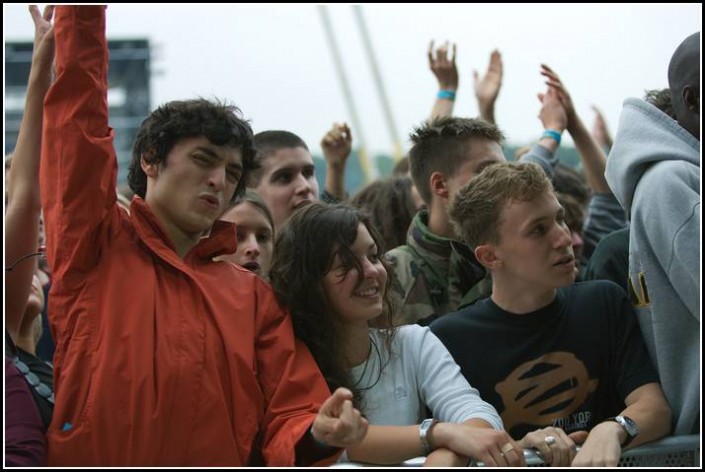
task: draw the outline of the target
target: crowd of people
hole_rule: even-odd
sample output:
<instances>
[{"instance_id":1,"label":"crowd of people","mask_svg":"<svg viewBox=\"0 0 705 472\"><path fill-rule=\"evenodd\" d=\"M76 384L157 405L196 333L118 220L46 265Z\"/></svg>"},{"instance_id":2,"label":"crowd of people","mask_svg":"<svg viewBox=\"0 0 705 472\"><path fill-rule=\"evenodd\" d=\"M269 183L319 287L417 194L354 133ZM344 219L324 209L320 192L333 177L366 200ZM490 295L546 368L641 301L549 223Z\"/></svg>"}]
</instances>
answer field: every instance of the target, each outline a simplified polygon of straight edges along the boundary
<instances>
[{"instance_id":1,"label":"crowd of people","mask_svg":"<svg viewBox=\"0 0 705 472\"><path fill-rule=\"evenodd\" d=\"M188 99L161 104L145 119L135 139L129 173L130 199L116 192L117 163L108 113L108 49L105 6L29 7L36 31L24 115L15 151L6 160L5 465L16 466L321 466L344 462L390 465L425 455L425 466L465 466L472 460L488 466L526 466L523 449L533 449L551 466L616 466L624 450L667 436L700 433L700 147L700 32L687 37L670 57L666 89L649 92L644 100L628 98L613 140L599 111L592 132L577 113L567 86L547 64L539 69L547 88L539 96L539 139L508 162L494 110L502 85L503 65L500 51L492 51L486 72L472 74L479 115L473 118L452 115L459 82L455 45L429 46L428 61L439 87L429 118L410 132L411 150L390 175L350 196L344 185L345 167L353 146L353 129L336 121L319 142L326 161L324 189L319 189L310 147L289 130L254 131L240 109L225 100ZM580 154L580 172L559 163L556 152L566 131ZM49 359L38 354L44 312L56 347Z\"/></svg>"}]
</instances>

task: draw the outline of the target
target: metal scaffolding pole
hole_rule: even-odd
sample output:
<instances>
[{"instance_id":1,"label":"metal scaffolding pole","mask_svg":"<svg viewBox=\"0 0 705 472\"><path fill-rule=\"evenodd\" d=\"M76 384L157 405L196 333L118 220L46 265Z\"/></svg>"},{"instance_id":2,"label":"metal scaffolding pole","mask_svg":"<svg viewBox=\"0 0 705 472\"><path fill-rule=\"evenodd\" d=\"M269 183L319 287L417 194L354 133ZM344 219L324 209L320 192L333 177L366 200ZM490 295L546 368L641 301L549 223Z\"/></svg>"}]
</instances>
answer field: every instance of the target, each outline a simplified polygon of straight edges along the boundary
<instances>
[{"instance_id":1,"label":"metal scaffolding pole","mask_svg":"<svg viewBox=\"0 0 705 472\"><path fill-rule=\"evenodd\" d=\"M319 11L333 59L337 74L343 90L343 94L349 111L353 127L355 139L357 143L357 150L365 180L367 182L376 177L376 173L371 165L366 146L363 130L357 112L351 89L346 76L337 42L328 11L326 6L319 5Z\"/></svg>"},{"instance_id":2,"label":"metal scaffolding pole","mask_svg":"<svg viewBox=\"0 0 705 472\"><path fill-rule=\"evenodd\" d=\"M361 6L356 5L352 6L357 22L373 75L378 95L382 105L386 122L394 147L394 160L399 160L402 156L402 149L401 142L389 103L381 74L364 18Z\"/></svg>"}]
</instances>

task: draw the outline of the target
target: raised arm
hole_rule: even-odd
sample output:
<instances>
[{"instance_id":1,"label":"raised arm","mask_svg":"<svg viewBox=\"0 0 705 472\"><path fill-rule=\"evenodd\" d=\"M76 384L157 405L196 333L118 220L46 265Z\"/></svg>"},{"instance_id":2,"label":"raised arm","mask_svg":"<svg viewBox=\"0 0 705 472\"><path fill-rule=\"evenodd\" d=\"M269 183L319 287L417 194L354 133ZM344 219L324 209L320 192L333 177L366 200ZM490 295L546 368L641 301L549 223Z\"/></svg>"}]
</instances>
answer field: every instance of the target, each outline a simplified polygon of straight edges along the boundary
<instances>
[{"instance_id":1,"label":"raised arm","mask_svg":"<svg viewBox=\"0 0 705 472\"><path fill-rule=\"evenodd\" d=\"M334 123L332 128L325 134L321 141L321 145L326 163L326 174L325 189L327 193L339 201L346 200L345 189L345 167L352 148L352 136L347 123Z\"/></svg>"},{"instance_id":2,"label":"raised arm","mask_svg":"<svg viewBox=\"0 0 705 472\"><path fill-rule=\"evenodd\" d=\"M567 114L560 101L560 98L556 90L550 88L543 94L538 94L538 98L542 105L540 110L539 117L544 127L544 132L538 142L541 145L552 152L556 151L560 144L560 140L555 139L555 137L548 135L545 131L548 130L556 132L561 135L566 128L568 121Z\"/></svg>"},{"instance_id":3,"label":"raised arm","mask_svg":"<svg viewBox=\"0 0 705 472\"><path fill-rule=\"evenodd\" d=\"M476 69L473 72L475 96L478 104L479 114L481 118L490 123L496 124L495 113L495 103L498 97L501 87L503 74L503 66L500 52L495 49L491 54L487 70L481 79Z\"/></svg>"},{"instance_id":4,"label":"raised arm","mask_svg":"<svg viewBox=\"0 0 705 472\"><path fill-rule=\"evenodd\" d=\"M107 85L108 50L105 35L105 6L57 6L55 12L56 79L47 94L44 104L44 125L40 174L42 201L45 220L48 261L56 280L62 278L69 266L78 270L93 269L100 251L92 245L92 238L110 209L115 209L116 156L113 147L113 132L108 126Z\"/></svg>"},{"instance_id":5,"label":"raised arm","mask_svg":"<svg viewBox=\"0 0 705 472\"><path fill-rule=\"evenodd\" d=\"M38 233L41 208L39 182L39 166L41 151L41 143L43 104L45 96L51 84L51 71L54 55L54 32L51 22L54 10L54 6L47 6L42 15L36 5L32 5L28 8L35 27L34 47L27 88L25 107L16 147L12 159L8 185L8 202L5 219L6 227L5 239L6 261L10 270L6 270L5 320L7 328L15 341L21 324L37 263L36 257L22 258L38 251Z\"/></svg>"},{"instance_id":6,"label":"raised arm","mask_svg":"<svg viewBox=\"0 0 705 472\"><path fill-rule=\"evenodd\" d=\"M613 143L613 139L610 133L605 119L600 109L593 105L592 108L595 113L595 118L593 124L592 134L595 140L604 152L608 153L611 148Z\"/></svg>"},{"instance_id":7,"label":"raised arm","mask_svg":"<svg viewBox=\"0 0 705 472\"><path fill-rule=\"evenodd\" d=\"M593 137L577 113L569 93L557 74L546 65L541 65L541 73L546 79L546 84L557 92L562 105L565 109L567 118L567 129L573 139L577 150L581 158L587 183L595 193L612 194L604 176L606 161L605 154Z\"/></svg>"},{"instance_id":8,"label":"raised arm","mask_svg":"<svg viewBox=\"0 0 705 472\"><path fill-rule=\"evenodd\" d=\"M458 89L459 79L456 63L456 54L457 50L455 42L452 46L452 55L448 56L448 52L449 43L440 46L434 51L434 41L431 41L428 51L428 59L430 68L437 80L439 89L431 113L431 119L443 117L452 116L455 100L455 95Z\"/></svg>"},{"instance_id":9,"label":"raised arm","mask_svg":"<svg viewBox=\"0 0 705 472\"><path fill-rule=\"evenodd\" d=\"M566 127L567 123L567 119L565 111L560 102L557 92L553 89L549 87L545 94L539 93L538 98L541 103L541 109L539 113L539 118L544 126L544 131L539 140L530 150L529 152L520 157L522 161L529 162L538 163L552 180L554 174L554 169L558 161L556 153L559 146L562 133Z\"/></svg>"}]
</instances>

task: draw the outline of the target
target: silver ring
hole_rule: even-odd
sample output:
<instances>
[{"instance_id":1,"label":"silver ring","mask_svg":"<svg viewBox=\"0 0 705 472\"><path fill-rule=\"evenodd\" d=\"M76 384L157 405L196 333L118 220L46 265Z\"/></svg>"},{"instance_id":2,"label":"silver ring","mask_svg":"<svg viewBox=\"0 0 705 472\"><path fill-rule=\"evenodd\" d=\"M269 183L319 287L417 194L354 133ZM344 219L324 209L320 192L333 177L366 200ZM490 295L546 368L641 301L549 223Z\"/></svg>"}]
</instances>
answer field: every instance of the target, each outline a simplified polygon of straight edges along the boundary
<instances>
[{"instance_id":1,"label":"silver ring","mask_svg":"<svg viewBox=\"0 0 705 472\"><path fill-rule=\"evenodd\" d=\"M545 443L549 446L556 443L556 437L554 436L549 435L544 438Z\"/></svg>"}]
</instances>

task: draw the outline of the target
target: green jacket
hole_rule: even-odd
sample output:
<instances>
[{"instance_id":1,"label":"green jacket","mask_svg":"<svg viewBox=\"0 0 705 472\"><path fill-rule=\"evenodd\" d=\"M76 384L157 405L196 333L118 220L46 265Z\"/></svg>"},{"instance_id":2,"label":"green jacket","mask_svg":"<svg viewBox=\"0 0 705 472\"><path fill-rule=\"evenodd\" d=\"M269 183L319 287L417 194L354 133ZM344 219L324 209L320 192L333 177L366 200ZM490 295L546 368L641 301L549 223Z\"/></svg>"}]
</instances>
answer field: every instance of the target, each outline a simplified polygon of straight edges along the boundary
<instances>
[{"instance_id":1,"label":"green jacket","mask_svg":"<svg viewBox=\"0 0 705 472\"><path fill-rule=\"evenodd\" d=\"M437 236L430 232L427 225L428 219L428 210L421 210L415 217L408 231L407 244L390 250L385 256L392 266L394 274L392 289L395 305L395 325L412 324L431 315L439 316L459 309L489 295L491 291L491 283L484 269L477 261L473 252L461 242Z\"/></svg>"}]
</instances>

